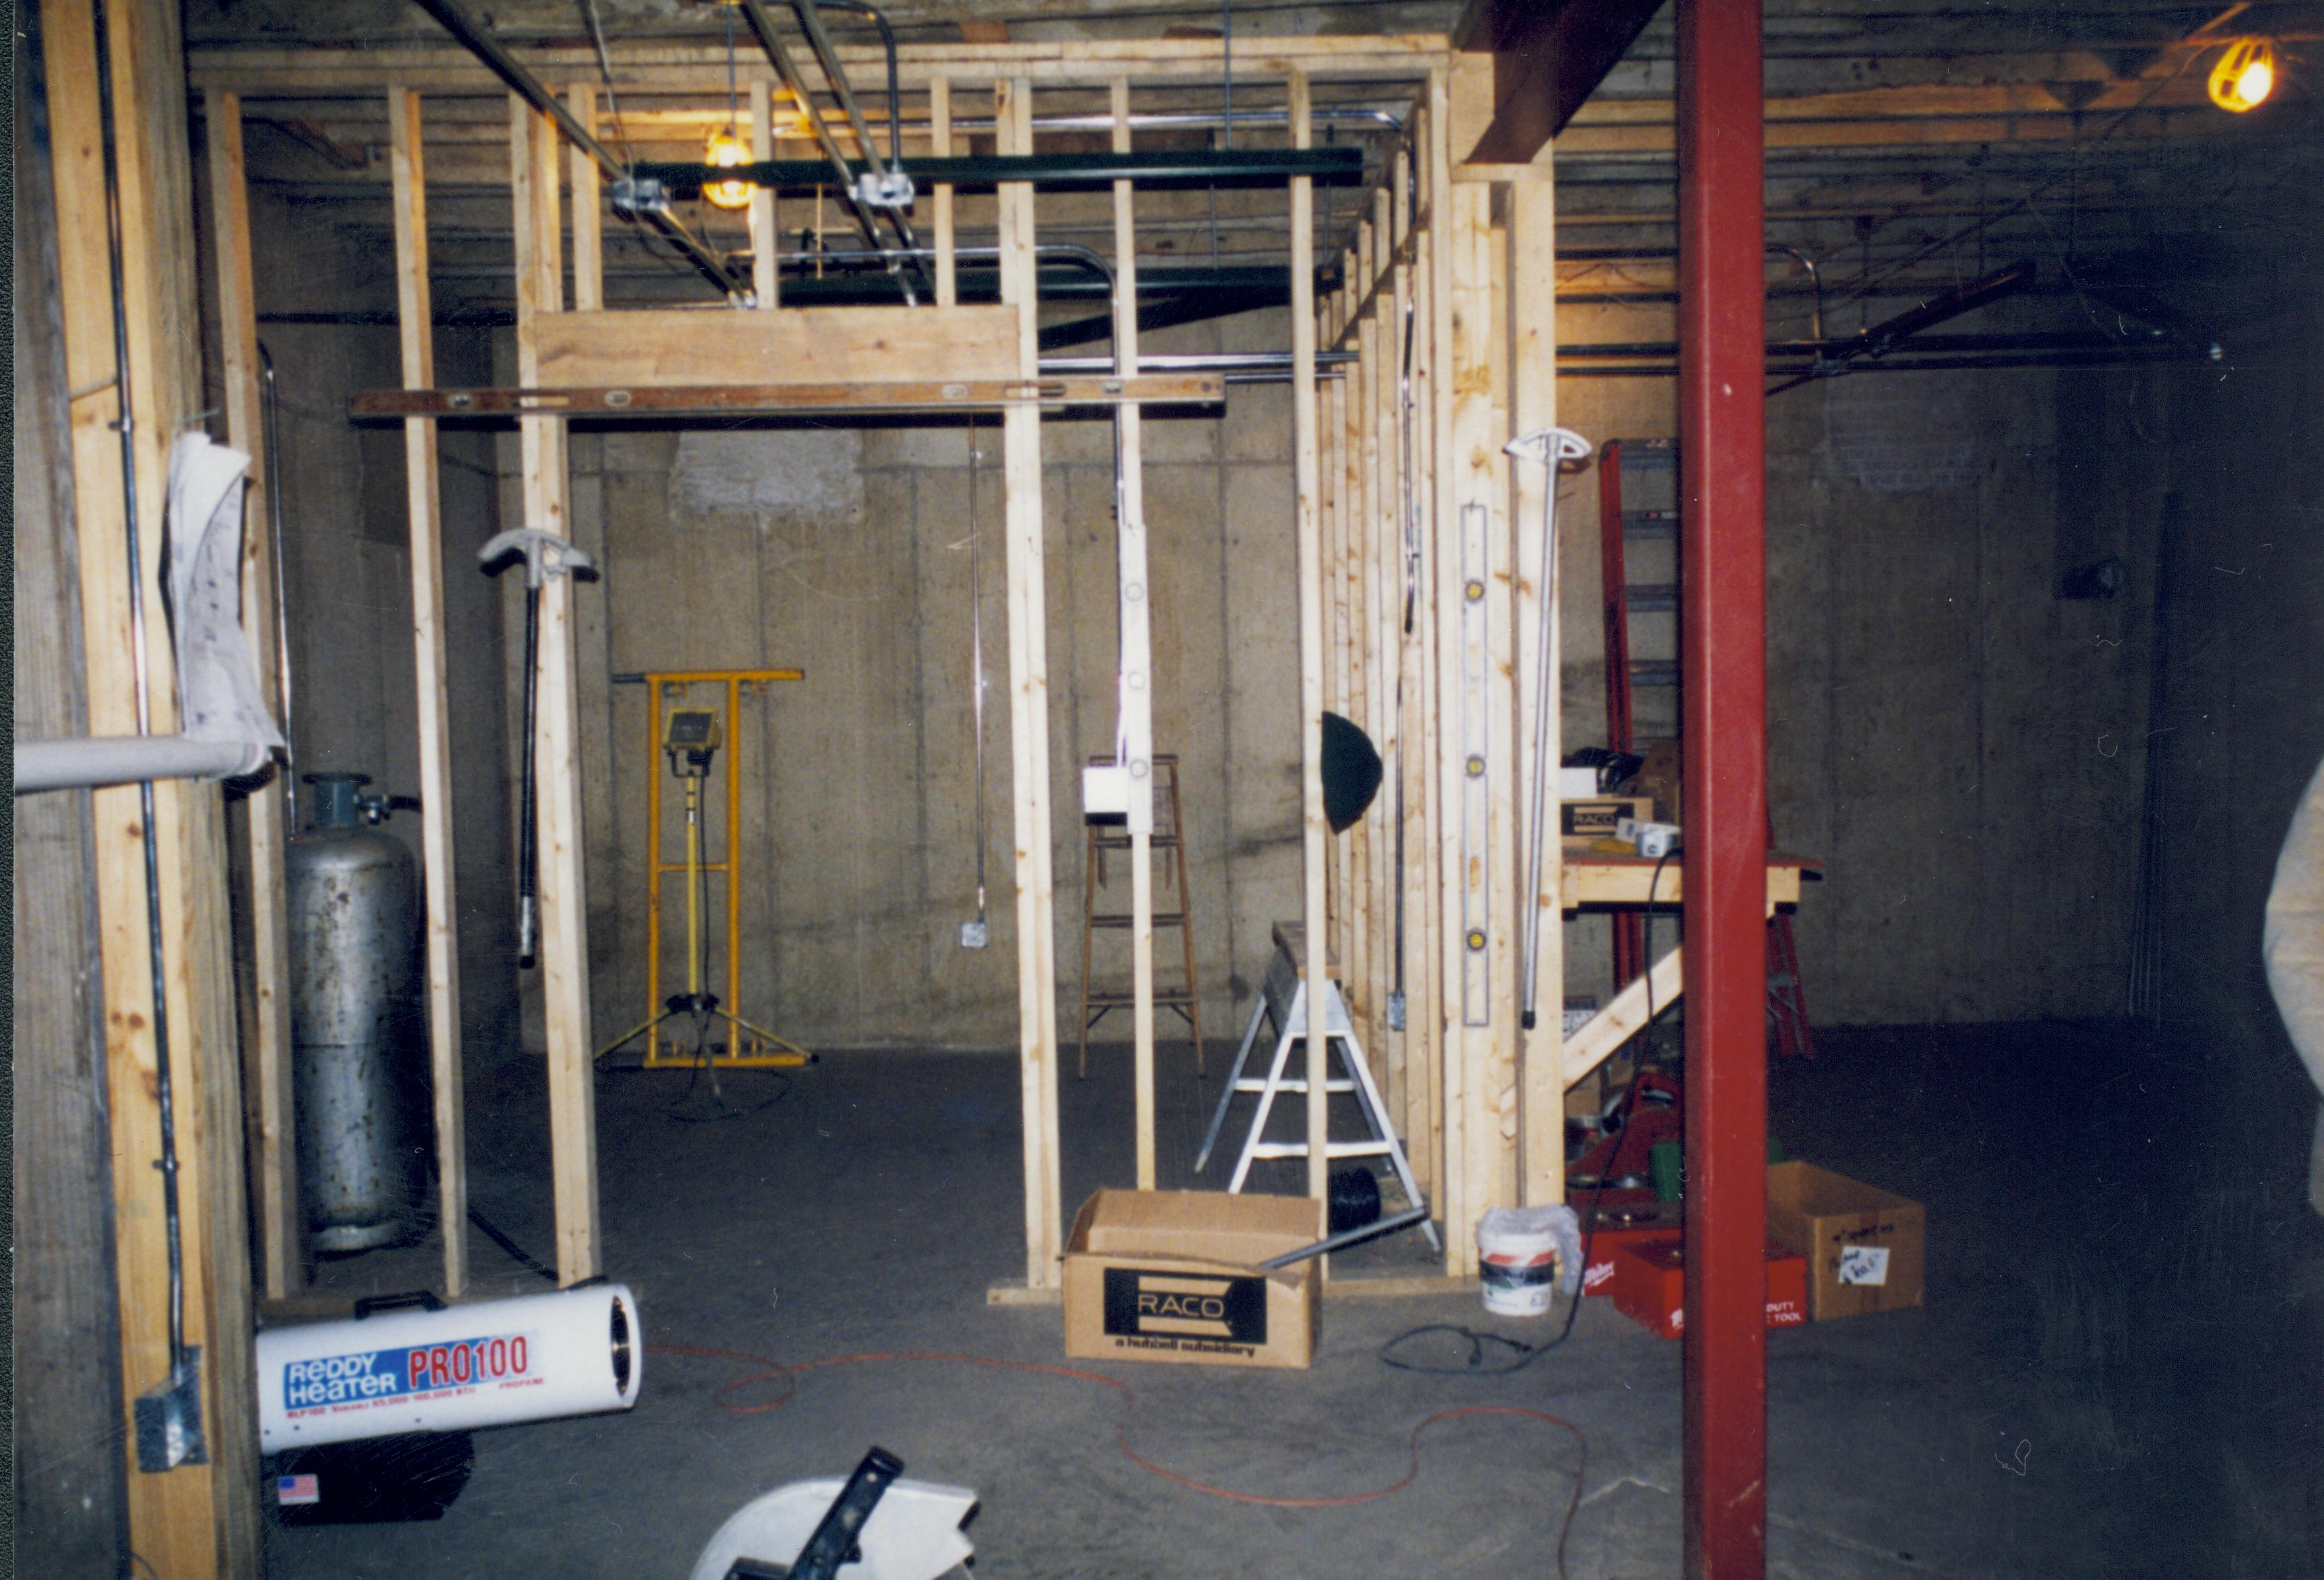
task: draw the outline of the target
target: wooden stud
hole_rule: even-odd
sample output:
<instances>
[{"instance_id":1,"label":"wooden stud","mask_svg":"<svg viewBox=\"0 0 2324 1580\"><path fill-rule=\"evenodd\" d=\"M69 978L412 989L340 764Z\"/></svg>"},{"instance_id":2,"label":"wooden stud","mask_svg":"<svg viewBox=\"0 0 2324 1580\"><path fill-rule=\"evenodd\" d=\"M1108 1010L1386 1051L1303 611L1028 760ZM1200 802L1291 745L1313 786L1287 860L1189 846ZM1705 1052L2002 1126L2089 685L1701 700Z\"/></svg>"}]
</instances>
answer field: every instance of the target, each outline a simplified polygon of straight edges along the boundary
<instances>
[{"instance_id":1,"label":"wooden stud","mask_svg":"<svg viewBox=\"0 0 2324 1580\"><path fill-rule=\"evenodd\" d=\"M254 1024L245 1030L244 1079L251 1113L248 1141L261 1270L267 1299L282 1299L304 1286L307 1276L294 1134L294 1090L290 1049L287 923L285 907L285 801L277 786L254 792L246 801L250 847L248 903L252 924ZM210 94L206 108L221 342L225 413L228 442L252 457L245 485L241 590L243 623L261 677L274 676L279 660L269 501L241 105L237 94Z\"/></svg>"},{"instance_id":2,"label":"wooden stud","mask_svg":"<svg viewBox=\"0 0 2324 1580\"><path fill-rule=\"evenodd\" d=\"M1376 406L1382 369L1379 327L1376 316L1366 316L1357 326L1358 365L1347 393L1351 408L1349 426L1355 475L1348 531L1340 549L1347 602L1349 677L1345 712L1377 744L1380 737L1373 706L1371 578L1369 574L1370 546L1376 534L1380 504ZM1347 955L1351 975L1363 983L1359 1009L1351 1011L1364 1047L1378 1059L1385 1021L1381 980L1372 967L1374 930L1373 819L1368 814L1345 835L1350 886ZM1360 278L1370 279L1382 239L1373 225L1366 220L1359 225Z\"/></svg>"},{"instance_id":3,"label":"wooden stud","mask_svg":"<svg viewBox=\"0 0 2324 1580\"><path fill-rule=\"evenodd\" d=\"M466 1199L456 894L443 596L442 541L437 423L431 419L409 419L404 425L423 855L428 1010L446 1296L462 1295L466 1282ZM427 388L435 382L420 96L398 88L388 94L401 373L406 388Z\"/></svg>"},{"instance_id":4,"label":"wooden stud","mask_svg":"<svg viewBox=\"0 0 2324 1580\"><path fill-rule=\"evenodd\" d=\"M1372 970L1383 1006L1395 984L1396 830L1393 824L1402 750L1398 679L1402 607L1398 550L1403 506L1401 446L1396 411L1402 374L1401 265L1397 260L1405 236L1385 192L1375 204L1374 228L1391 261L1389 273L1396 282L1379 303L1377 337L1379 374L1375 380L1372 420L1382 489L1367 550L1371 596L1372 713L1385 770L1373 842L1372 892L1374 898ZM1401 1113L1405 1081L1403 1030L1390 1027L1384 1012L1379 1024L1389 1112Z\"/></svg>"},{"instance_id":5,"label":"wooden stud","mask_svg":"<svg viewBox=\"0 0 2324 1580\"><path fill-rule=\"evenodd\" d=\"M931 188L936 275L936 306L948 307L957 304L954 204L954 192L952 183L937 183ZM928 84L931 125L931 150L933 157L950 157L953 152L950 79L937 75Z\"/></svg>"},{"instance_id":6,"label":"wooden stud","mask_svg":"<svg viewBox=\"0 0 2324 1580\"><path fill-rule=\"evenodd\" d=\"M779 230L777 191L770 188L754 188L749 204L749 228L753 256L752 277L755 305L763 310L777 308L779 298ZM757 162L774 158L771 87L762 77L750 83L749 108L752 157Z\"/></svg>"},{"instance_id":7,"label":"wooden stud","mask_svg":"<svg viewBox=\"0 0 2324 1580\"><path fill-rule=\"evenodd\" d=\"M600 310L604 306L604 274L602 233L601 171L593 158L576 146L567 149L572 198L573 288L575 310L584 312ZM595 88L586 83L577 83L567 88L567 106L576 121L595 136L597 126Z\"/></svg>"},{"instance_id":8,"label":"wooden stud","mask_svg":"<svg viewBox=\"0 0 2324 1580\"><path fill-rule=\"evenodd\" d=\"M1061 1196L1056 1081L1057 1054L1040 418L1038 410L1014 406L1003 415L1006 538L1016 857L1021 1076L1026 1177L1027 1289L1049 1290L1061 1287ZM1004 183L999 192L1001 288L1018 319L1019 373L1028 379L1038 375L1039 332L1032 184ZM1031 84L1018 79L995 84L995 116L1001 139L1013 152L1031 149Z\"/></svg>"},{"instance_id":9,"label":"wooden stud","mask_svg":"<svg viewBox=\"0 0 2324 1580\"><path fill-rule=\"evenodd\" d=\"M1344 716L1347 712L1349 611L1342 547L1351 518L1360 508L1357 494L1359 444L1350 427L1358 403L1351 400L1350 384L1360 377L1360 366L1318 386L1319 555L1322 568L1323 666L1321 707ZM1349 946L1352 932L1347 840L1331 836L1327 824L1325 896L1330 929L1325 956L1348 967L1355 964ZM1350 285L1357 270L1353 253L1342 257L1343 288L1324 308L1336 319L1351 311L1355 293ZM1365 987L1358 973L1350 969L1342 990L1352 1018ZM1318 342L1333 336L1334 324L1328 318L1318 324Z\"/></svg>"},{"instance_id":10,"label":"wooden stud","mask_svg":"<svg viewBox=\"0 0 2324 1580\"><path fill-rule=\"evenodd\" d=\"M599 1271L593 1062L578 786L572 578L558 576L540 589L540 658L532 680L537 689L538 804L521 813L538 818L542 984L550 1112L557 1265L560 1285L570 1285ZM564 310L554 124L512 94L512 181L515 214L519 377L527 385L540 380L537 334L542 320ZM570 536L566 423L559 416L527 416L519 420L526 526L561 536Z\"/></svg>"},{"instance_id":11,"label":"wooden stud","mask_svg":"<svg viewBox=\"0 0 2324 1580\"><path fill-rule=\"evenodd\" d=\"M1434 524L1431 364L1432 290L1427 263L1431 240L1419 206L1407 217L1410 266L1406 286L1415 307L1408 408L1399 407L1400 439L1409 450L1410 541L1399 537L1399 596L1412 600L1412 630L1402 636L1403 696L1400 763L1405 791L1403 887L1406 993L1404 1104L1407 1151L1424 1189L1434 1196L1438 1180L1441 1010L1435 985L1439 960L1437 888L1433 875L1437 855L1432 814L1436 786L1434 577L1429 549ZM1415 150L1425 150L1428 136L1425 98L1414 109L1413 136Z\"/></svg>"},{"instance_id":12,"label":"wooden stud","mask_svg":"<svg viewBox=\"0 0 2324 1580\"><path fill-rule=\"evenodd\" d=\"M1462 1154L1468 1223L1490 1207L1516 1204L1517 1041L1514 692L1511 636L1512 586L1506 411L1505 234L1493 224L1493 189L1464 184L1454 188L1448 208L1452 245L1454 487L1462 577L1483 587L1480 602L1467 584L1458 589L1464 614L1461 656L1470 670L1459 692L1462 707L1483 707L1462 750L1484 762L1462 763L1461 848L1472 864L1462 875L1464 979L1461 990L1463 1041ZM1463 1256L1473 1258L1473 1241L1462 1234Z\"/></svg>"},{"instance_id":13,"label":"wooden stud","mask_svg":"<svg viewBox=\"0 0 2324 1580\"><path fill-rule=\"evenodd\" d=\"M256 1573L262 1567L242 1093L231 955L224 803L217 785L171 780L152 786L179 1191L185 1341L197 1348L206 1461L150 1474L137 1470L131 1403L170 1376L168 1261L159 1159L161 1125L141 790L134 785L98 790L91 795L109 1113L123 1413L110 1428L91 1422L91 1440L126 1456L128 1548L167 1580ZM124 508L129 487L137 500L151 725L156 735L178 729L174 661L161 594L168 450L202 406L190 161L173 8L143 0L106 6L106 43L112 76L129 403L117 384L95 9L87 0L44 0L42 28L57 208L56 229L69 411L88 730L95 736L138 733ZM118 422L127 417L136 436L131 478L124 479Z\"/></svg>"},{"instance_id":14,"label":"wooden stud","mask_svg":"<svg viewBox=\"0 0 2324 1580\"><path fill-rule=\"evenodd\" d=\"M1462 903L1463 762L1460 732L1462 671L1460 611L1462 592L1460 476L1454 442L1454 405L1461 368L1454 348L1453 300L1466 236L1449 171L1449 88L1444 73L1431 73L1428 105L1432 232L1432 435L1434 471L1434 606L1438 764L1434 824L1438 868L1434 904L1439 919L1439 1012L1443 1030L1440 1056L1440 1201L1445 1214L1447 1271L1457 1275L1475 1270L1465 1137L1469 1046L1462 1000L1465 970Z\"/></svg>"},{"instance_id":15,"label":"wooden stud","mask_svg":"<svg viewBox=\"0 0 2324 1580\"><path fill-rule=\"evenodd\" d=\"M1563 950L1561 837L1557 827L1559 799L1553 782L1542 802L1553 825L1544 831L1526 827L1525 839L1546 838L1540 892L1518 892L1519 947L1528 907L1538 919L1538 939L1534 959L1537 1015L1536 1028L1523 1036L1518 1161L1520 1202L1527 1206L1557 1203L1564 1198L1563 1015ZM1543 762L1553 777L1561 760L1559 568L1556 545L1542 546L1542 514L1556 486L1554 469L1521 460L1513 466L1517 575L1516 624L1517 744L1525 808L1534 805L1533 765ZM1554 197L1552 167L1545 157L1509 186L1509 393L1513 436L1555 423ZM1540 621L1546 611L1549 653L1545 740L1536 741Z\"/></svg>"},{"instance_id":16,"label":"wooden stud","mask_svg":"<svg viewBox=\"0 0 2324 1580\"><path fill-rule=\"evenodd\" d=\"M1130 818L1132 914L1133 1030L1137 1184L1140 1191L1157 1189L1153 889L1151 851L1153 777L1151 768L1153 670L1150 642L1150 593L1143 497L1141 411L1133 404L1118 409L1120 479L1117 531L1120 602L1121 730L1130 753L1133 798L1142 792L1147 802ZM1133 182L1113 182L1115 279L1112 306L1117 373L1127 378L1139 373L1136 244ZM1128 79L1116 79L1110 88L1114 152L1131 152Z\"/></svg>"},{"instance_id":17,"label":"wooden stud","mask_svg":"<svg viewBox=\"0 0 2324 1580\"><path fill-rule=\"evenodd\" d=\"M1321 780L1322 712L1324 664L1324 598L1320 514L1319 422L1315 372L1317 325L1314 288L1314 198L1312 179L1298 176L1291 181L1289 226L1292 305L1296 531L1301 675L1304 974L1309 995L1306 1076L1307 1195L1328 1197L1328 1039L1321 1004L1327 980L1326 828ZM1295 149L1312 147L1311 87L1305 72L1294 71L1288 80L1290 137Z\"/></svg>"}]
</instances>

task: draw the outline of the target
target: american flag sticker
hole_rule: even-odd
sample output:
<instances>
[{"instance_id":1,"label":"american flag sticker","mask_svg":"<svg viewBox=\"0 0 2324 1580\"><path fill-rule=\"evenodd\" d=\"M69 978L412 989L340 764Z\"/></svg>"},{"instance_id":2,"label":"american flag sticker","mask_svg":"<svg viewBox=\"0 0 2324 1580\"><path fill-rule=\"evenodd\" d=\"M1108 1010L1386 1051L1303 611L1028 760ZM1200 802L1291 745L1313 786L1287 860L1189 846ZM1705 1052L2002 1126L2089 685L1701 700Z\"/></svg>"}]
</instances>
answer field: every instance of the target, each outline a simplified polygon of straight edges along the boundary
<instances>
[{"instance_id":1,"label":"american flag sticker","mask_svg":"<svg viewBox=\"0 0 2324 1580\"><path fill-rule=\"evenodd\" d=\"M318 1477L310 1474L281 1476L277 1478L278 1505L284 1506L311 1505L319 1502Z\"/></svg>"}]
</instances>

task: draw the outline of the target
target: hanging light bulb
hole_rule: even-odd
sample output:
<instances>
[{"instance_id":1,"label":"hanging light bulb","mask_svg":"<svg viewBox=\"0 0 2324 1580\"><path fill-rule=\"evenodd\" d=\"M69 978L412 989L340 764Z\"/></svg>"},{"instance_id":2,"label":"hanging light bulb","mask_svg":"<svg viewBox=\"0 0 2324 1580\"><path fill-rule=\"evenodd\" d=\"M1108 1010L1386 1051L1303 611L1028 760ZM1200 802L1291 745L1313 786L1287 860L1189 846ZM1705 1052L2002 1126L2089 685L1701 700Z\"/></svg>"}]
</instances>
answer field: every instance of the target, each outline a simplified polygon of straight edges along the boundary
<instances>
[{"instance_id":1,"label":"hanging light bulb","mask_svg":"<svg viewBox=\"0 0 2324 1580\"><path fill-rule=\"evenodd\" d=\"M714 132L706 143L706 162L719 169L731 169L751 162L749 150L730 130ZM714 206L731 210L747 207L757 188L752 183L740 179L705 182L701 195Z\"/></svg>"},{"instance_id":2,"label":"hanging light bulb","mask_svg":"<svg viewBox=\"0 0 2324 1580\"><path fill-rule=\"evenodd\" d=\"M2273 42L2261 37L2246 37L2231 42L2214 67L2209 80L2209 96L2215 105L2232 113L2244 113L2255 107L2270 96L2276 78Z\"/></svg>"}]
</instances>

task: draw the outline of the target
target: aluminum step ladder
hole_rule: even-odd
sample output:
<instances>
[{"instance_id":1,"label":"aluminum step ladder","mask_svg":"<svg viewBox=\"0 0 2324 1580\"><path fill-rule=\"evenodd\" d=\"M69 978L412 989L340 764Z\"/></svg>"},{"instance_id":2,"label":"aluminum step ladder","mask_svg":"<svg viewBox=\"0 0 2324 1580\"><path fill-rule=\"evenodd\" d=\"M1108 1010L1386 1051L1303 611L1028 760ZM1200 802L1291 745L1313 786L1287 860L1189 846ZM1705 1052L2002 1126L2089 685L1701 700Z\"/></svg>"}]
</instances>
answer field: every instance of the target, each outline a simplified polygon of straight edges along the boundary
<instances>
[{"instance_id":1,"label":"aluminum step ladder","mask_svg":"<svg viewBox=\"0 0 2324 1580\"><path fill-rule=\"evenodd\" d=\"M1208 1164L1237 1094L1255 1094L1259 1099L1227 1192L1240 1193L1255 1160L1307 1157L1307 1141L1269 1141L1264 1139L1274 1103L1279 1093L1307 1094L1306 1077L1287 1074L1292 1050L1307 1038L1308 993L1297 966L1304 929L1293 924L1278 924L1274 932L1276 951L1194 1168L1198 1176ZM1327 1160L1388 1158L1409 1205L1425 1206L1402 1145L1386 1120L1384 1107L1335 981L1325 975L1323 993L1327 1051L1325 1092L1353 1096L1366 1125L1366 1139L1326 1142ZM1244 1075L1262 1024L1270 1018L1279 1031L1274 1053L1265 1077ZM1433 1220L1421 1224L1432 1248L1443 1250ZM1331 1053L1336 1052L1343 1074L1335 1077L1329 1074Z\"/></svg>"}]
</instances>

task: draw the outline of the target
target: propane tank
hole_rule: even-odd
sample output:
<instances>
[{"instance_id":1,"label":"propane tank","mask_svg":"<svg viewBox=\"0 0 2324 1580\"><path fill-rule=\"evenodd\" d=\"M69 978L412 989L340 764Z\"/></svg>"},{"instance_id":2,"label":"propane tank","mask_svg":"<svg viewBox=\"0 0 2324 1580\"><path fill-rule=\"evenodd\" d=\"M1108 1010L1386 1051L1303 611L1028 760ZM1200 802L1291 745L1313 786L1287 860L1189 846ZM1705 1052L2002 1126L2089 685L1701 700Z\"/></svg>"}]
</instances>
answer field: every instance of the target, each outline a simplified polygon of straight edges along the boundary
<instances>
[{"instance_id":1,"label":"propane tank","mask_svg":"<svg viewBox=\"0 0 2324 1580\"><path fill-rule=\"evenodd\" d=\"M385 820L390 801L360 793L368 775L314 772L302 777L314 789L310 829L289 842L286 876L298 1167L307 1224L316 1250L329 1253L361 1251L408 1240L421 1230L426 1182L429 1057L421 1005L416 876L411 855L401 842L364 827Z\"/></svg>"}]
</instances>

